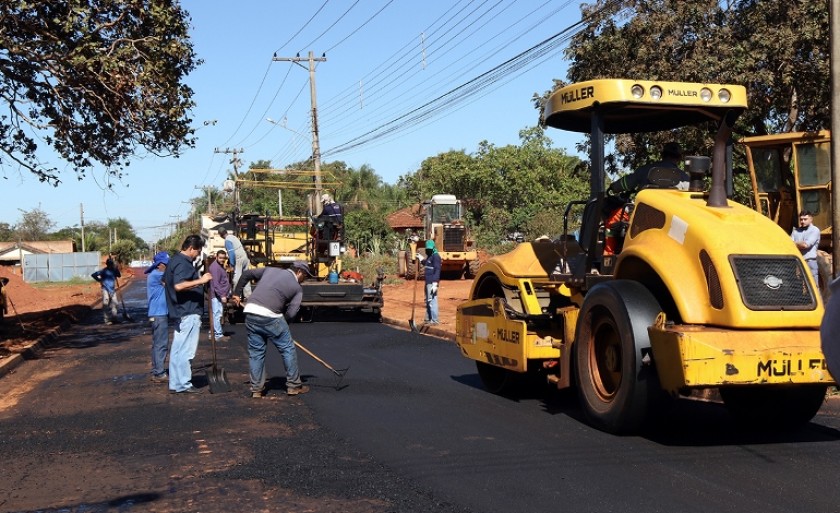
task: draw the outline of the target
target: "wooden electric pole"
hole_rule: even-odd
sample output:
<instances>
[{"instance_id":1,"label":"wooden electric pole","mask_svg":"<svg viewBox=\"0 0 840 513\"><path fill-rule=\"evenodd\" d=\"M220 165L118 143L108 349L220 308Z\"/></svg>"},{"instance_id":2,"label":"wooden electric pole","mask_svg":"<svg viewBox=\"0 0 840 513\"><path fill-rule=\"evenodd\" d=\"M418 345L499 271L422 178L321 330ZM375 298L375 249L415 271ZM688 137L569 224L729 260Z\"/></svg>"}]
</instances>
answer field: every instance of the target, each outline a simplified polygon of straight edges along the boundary
<instances>
[{"instance_id":1,"label":"wooden electric pole","mask_svg":"<svg viewBox=\"0 0 840 513\"><path fill-rule=\"evenodd\" d=\"M239 179L239 173L238 171L242 161L238 158L240 153L244 152L244 149L228 149L220 150L219 148L215 148L213 153L222 154L232 154L233 156L230 162L232 164L234 171L235 179ZM235 208L236 212L235 217L239 217L240 201L238 187L234 189Z\"/></svg>"},{"instance_id":2,"label":"wooden electric pole","mask_svg":"<svg viewBox=\"0 0 840 513\"><path fill-rule=\"evenodd\" d=\"M314 167L314 172L315 194L310 200L310 208L312 215L316 215L320 213L320 204L319 200L322 192L321 179L321 166L318 123L316 90L315 73L315 62L324 62L327 60L324 54L319 58L314 57L314 53L309 50L308 57L303 58L298 55L294 57L273 57L273 61L285 61L295 63L309 71L310 81L311 105L312 156ZM300 64L303 60L308 61L308 68Z\"/></svg>"},{"instance_id":3,"label":"wooden electric pole","mask_svg":"<svg viewBox=\"0 0 840 513\"><path fill-rule=\"evenodd\" d=\"M840 0L830 0L829 4L830 14L830 68L831 102L830 120L831 126L831 178L832 182L831 193L833 272L834 279L840 276L840 229L840 182L840 142L838 138L840 134Z\"/></svg>"}]
</instances>

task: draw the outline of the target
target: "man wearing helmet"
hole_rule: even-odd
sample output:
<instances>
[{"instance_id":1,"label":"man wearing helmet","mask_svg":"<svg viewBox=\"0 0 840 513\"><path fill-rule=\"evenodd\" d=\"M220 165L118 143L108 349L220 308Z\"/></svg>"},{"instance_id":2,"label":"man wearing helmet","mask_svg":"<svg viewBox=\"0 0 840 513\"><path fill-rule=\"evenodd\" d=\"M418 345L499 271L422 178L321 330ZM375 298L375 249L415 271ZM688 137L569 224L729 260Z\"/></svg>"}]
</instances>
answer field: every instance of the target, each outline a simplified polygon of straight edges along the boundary
<instances>
[{"instance_id":1,"label":"man wearing helmet","mask_svg":"<svg viewBox=\"0 0 840 513\"><path fill-rule=\"evenodd\" d=\"M341 225L343 222L343 214L341 206L336 202L332 198L328 193L324 193L321 197L321 202L323 206L321 216L331 221L336 225Z\"/></svg>"}]
</instances>

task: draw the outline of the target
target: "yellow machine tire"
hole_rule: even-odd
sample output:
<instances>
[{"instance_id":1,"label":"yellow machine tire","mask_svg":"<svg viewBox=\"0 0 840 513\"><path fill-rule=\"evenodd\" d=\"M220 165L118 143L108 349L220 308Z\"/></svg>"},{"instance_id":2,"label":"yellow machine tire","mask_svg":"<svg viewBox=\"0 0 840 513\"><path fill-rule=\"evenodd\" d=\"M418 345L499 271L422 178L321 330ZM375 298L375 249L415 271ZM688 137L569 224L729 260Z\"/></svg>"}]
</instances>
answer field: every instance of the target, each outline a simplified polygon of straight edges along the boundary
<instances>
[{"instance_id":1,"label":"yellow machine tire","mask_svg":"<svg viewBox=\"0 0 840 513\"><path fill-rule=\"evenodd\" d=\"M512 371L480 361L476 361L476 365L479 377L485 390L493 394L502 395L509 393L518 382L518 375Z\"/></svg>"},{"instance_id":2,"label":"yellow machine tire","mask_svg":"<svg viewBox=\"0 0 840 513\"><path fill-rule=\"evenodd\" d=\"M650 352L650 343L647 330L661 310L659 304L650 292L640 283L627 280L616 280L595 285L586 295L578 320L574 359L576 384L580 402L588 421L594 426L604 431L618 434L638 431L656 408L666 397L660 386Z\"/></svg>"},{"instance_id":3,"label":"yellow machine tire","mask_svg":"<svg viewBox=\"0 0 840 513\"><path fill-rule=\"evenodd\" d=\"M750 427L770 430L795 428L810 421L817 413L824 402L827 388L825 385L802 385L798 386L755 386L721 387L720 394L727 409L737 422Z\"/></svg>"},{"instance_id":4,"label":"yellow machine tire","mask_svg":"<svg viewBox=\"0 0 840 513\"><path fill-rule=\"evenodd\" d=\"M819 250L817 254L818 273L819 281L818 285L824 302L826 304L831 295L829 285L833 280L833 258L832 254Z\"/></svg>"},{"instance_id":5,"label":"yellow machine tire","mask_svg":"<svg viewBox=\"0 0 840 513\"><path fill-rule=\"evenodd\" d=\"M475 259L477 260L472 260L467 263L466 268L464 272L464 279L473 279L477 275L480 264L479 260Z\"/></svg>"}]
</instances>

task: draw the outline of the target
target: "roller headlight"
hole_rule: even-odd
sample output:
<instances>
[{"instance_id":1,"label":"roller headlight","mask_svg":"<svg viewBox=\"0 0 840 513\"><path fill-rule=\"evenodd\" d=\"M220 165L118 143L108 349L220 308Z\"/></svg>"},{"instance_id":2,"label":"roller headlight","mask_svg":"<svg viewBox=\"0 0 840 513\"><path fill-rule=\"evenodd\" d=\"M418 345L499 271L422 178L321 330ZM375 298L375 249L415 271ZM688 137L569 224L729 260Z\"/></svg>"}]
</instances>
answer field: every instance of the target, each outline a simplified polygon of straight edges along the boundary
<instances>
[{"instance_id":1,"label":"roller headlight","mask_svg":"<svg viewBox=\"0 0 840 513\"><path fill-rule=\"evenodd\" d=\"M713 94L711 90L705 87L701 89L700 94L701 99L705 102L709 102L712 98Z\"/></svg>"},{"instance_id":2,"label":"roller headlight","mask_svg":"<svg viewBox=\"0 0 840 513\"><path fill-rule=\"evenodd\" d=\"M728 103L731 99L731 94L729 90L725 89L722 89L718 91L718 96L719 100L723 103Z\"/></svg>"},{"instance_id":3,"label":"roller headlight","mask_svg":"<svg viewBox=\"0 0 840 513\"><path fill-rule=\"evenodd\" d=\"M644 95L645 91L644 88L640 85L636 84L631 87L631 92L632 96L636 99L641 99Z\"/></svg>"},{"instance_id":4,"label":"roller headlight","mask_svg":"<svg viewBox=\"0 0 840 513\"><path fill-rule=\"evenodd\" d=\"M652 86L650 89L650 95L653 100L657 100L661 99L662 95L662 91L661 87L657 86Z\"/></svg>"}]
</instances>

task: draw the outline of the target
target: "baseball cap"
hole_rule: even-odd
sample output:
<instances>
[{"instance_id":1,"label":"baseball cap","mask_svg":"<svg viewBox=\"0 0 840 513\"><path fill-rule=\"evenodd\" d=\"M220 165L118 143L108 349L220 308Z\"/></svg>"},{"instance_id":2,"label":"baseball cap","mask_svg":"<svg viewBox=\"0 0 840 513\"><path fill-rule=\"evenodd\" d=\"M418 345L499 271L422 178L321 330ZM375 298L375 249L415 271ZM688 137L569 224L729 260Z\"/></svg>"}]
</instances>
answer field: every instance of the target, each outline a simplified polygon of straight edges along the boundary
<instances>
[{"instance_id":1,"label":"baseball cap","mask_svg":"<svg viewBox=\"0 0 840 513\"><path fill-rule=\"evenodd\" d=\"M331 199L330 195L326 193L324 193L321 197L320 201L323 203L326 202L330 201Z\"/></svg>"},{"instance_id":2,"label":"baseball cap","mask_svg":"<svg viewBox=\"0 0 840 513\"><path fill-rule=\"evenodd\" d=\"M434 240L430 240L427 240L425 246L426 249L435 249L435 244Z\"/></svg>"},{"instance_id":3,"label":"baseball cap","mask_svg":"<svg viewBox=\"0 0 840 513\"><path fill-rule=\"evenodd\" d=\"M170 258L168 252L164 251L159 251L161 252L156 253L154 257L152 265L145 270L143 274L149 274L160 264L168 265L169 259Z\"/></svg>"},{"instance_id":4,"label":"baseball cap","mask_svg":"<svg viewBox=\"0 0 840 513\"><path fill-rule=\"evenodd\" d=\"M292 263L291 266L291 270L301 270L310 277L314 277L314 274L311 272L307 263L299 260Z\"/></svg>"}]
</instances>

